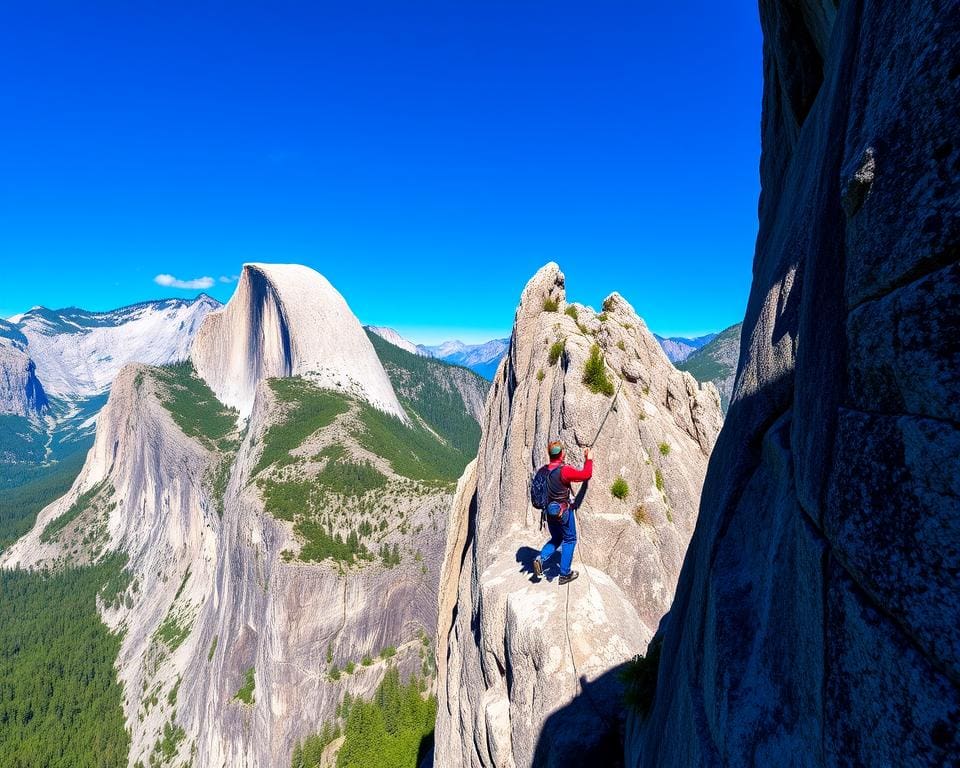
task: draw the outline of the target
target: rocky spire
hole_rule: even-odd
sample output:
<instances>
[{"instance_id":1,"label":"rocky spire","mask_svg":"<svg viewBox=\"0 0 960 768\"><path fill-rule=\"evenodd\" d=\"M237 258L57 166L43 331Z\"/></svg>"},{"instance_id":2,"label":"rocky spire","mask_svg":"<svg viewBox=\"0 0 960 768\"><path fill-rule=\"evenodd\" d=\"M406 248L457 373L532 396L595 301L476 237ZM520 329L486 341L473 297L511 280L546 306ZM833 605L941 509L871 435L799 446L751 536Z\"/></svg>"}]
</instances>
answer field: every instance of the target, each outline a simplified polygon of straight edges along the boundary
<instances>
[{"instance_id":1,"label":"rocky spire","mask_svg":"<svg viewBox=\"0 0 960 768\"><path fill-rule=\"evenodd\" d=\"M462 543L449 551L440 594L457 593L451 610L442 604L438 644L447 664L441 670L436 752L444 766L572 765L609 748L622 709L616 668L647 645L669 604L693 527L707 460L721 423L719 397L713 385L699 386L691 376L677 371L631 306L616 293L604 300L602 313L566 300L564 275L552 262L538 271L525 288L516 312L509 353L494 378L472 487L461 490L461 502L452 512L449 536ZM539 513L529 505L529 477L545 460L548 440L563 439L571 463L580 463L584 448L596 439L595 473L578 518L580 537L576 565L583 575L568 587L559 588L554 572L549 580L531 584L530 563L547 535L539 530ZM619 496L610 490L619 478Z\"/></svg>"}]
</instances>

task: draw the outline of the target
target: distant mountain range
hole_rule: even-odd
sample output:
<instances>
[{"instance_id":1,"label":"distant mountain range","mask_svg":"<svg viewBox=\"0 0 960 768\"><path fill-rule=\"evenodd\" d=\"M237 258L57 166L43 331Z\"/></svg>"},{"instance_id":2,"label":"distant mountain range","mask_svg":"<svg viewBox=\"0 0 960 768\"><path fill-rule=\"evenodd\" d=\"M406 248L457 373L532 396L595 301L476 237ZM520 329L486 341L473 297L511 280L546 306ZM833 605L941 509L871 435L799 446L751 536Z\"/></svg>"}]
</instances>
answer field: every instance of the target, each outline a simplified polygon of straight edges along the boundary
<instances>
[{"instance_id":1,"label":"distant mountain range","mask_svg":"<svg viewBox=\"0 0 960 768\"><path fill-rule=\"evenodd\" d=\"M684 337L663 337L654 333L654 336L667 355L671 362L676 363L686 360L690 355L710 342L719 334L711 333L701 336L692 338Z\"/></svg>"},{"instance_id":2,"label":"distant mountain range","mask_svg":"<svg viewBox=\"0 0 960 768\"><path fill-rule=\"evenodd\" d=\"M717 334L706 344L695 350L684 360L677 363L676 368L690 372L699 382L713 382L720 392L722 409L725 414L730 402L739 357L740 339L742 324L738 323Z\"/></svg>"},{"instance_id":3,"label":"distant mountain range","mask_svg":"<svg viewBox=\"0 0 960 768\"><path fill-rule=\"evenodd\" d=\"M457 340L448 341L432 346L415 344L407 339L391 328L376 326L366 326L367 330L400 348L412 353L441 360L452 364L459 365L470 369L491 381L500 363L509 348L510 338L495 339L481 344L469 345Z\"/></svg>"},{"instance_id":4,"label":"distant mountain range","mask_svg":"<svg viewBox=\"0 0 960 768\"><path fill-rule=\"evenodd\" d=\"M509 349L509 338L495 339L485 343L469 345L457 340L447 341L437 345L421 345L408 340L393 328L378 326L366 326L367 330L400 348L412 353L441 360L469 368L489 380L492 379L503 357ZM683 362L715 340L720 334L710 333L696 337L665 337L653 334L670 361L676 365ZM736 360L734 359L733 368L735 373Z\"/></svg>"}]
</instances>

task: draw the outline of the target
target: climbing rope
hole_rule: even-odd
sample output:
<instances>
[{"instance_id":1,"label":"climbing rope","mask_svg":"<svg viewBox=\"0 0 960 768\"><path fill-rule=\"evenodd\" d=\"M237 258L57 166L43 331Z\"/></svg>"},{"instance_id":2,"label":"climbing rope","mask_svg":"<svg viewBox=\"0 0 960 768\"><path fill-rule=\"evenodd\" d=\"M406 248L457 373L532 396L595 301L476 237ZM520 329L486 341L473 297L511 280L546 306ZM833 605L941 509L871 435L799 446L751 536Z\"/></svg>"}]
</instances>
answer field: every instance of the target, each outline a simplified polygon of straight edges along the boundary
<instances>
[{"instance_id":1,"label":"climbing rope","mask_svg":"<svg viewBox=\"0 0 960 768\"><path fill-rule=\"evenodd\" d=\"M616 402L624 380L621 378L614 396L609 407L608 408L593 439L586 447L593 448L602 431L603 428L609 415L615 408Z\"/></svg>"},{"instance_id":2,"label":"climbing rope","mask_svg":"<svg viewBox=\"0 0 960 768\"><path fill-rule=\"evenodd\" d=\"M581 684L575 656L570 635L569 616L570 582L567 582L566 587L564 620L565 628L565 634L572 665L574 679L573 696L575 698L578 690L587 698L591 706L608 728L615 731L619 729L619 723L613 722L597 704L590 692ZM623 382L621 378L609 407L606 411L592 440L586 447L592 449L596 443L611 412L615 410L617 399L621 390ZM585 575L591 586L595 586L583 558L581 548L584 543L582 537L582 528L577 532L578 542L576 552ZM573 511L578 511L583 504L582 502Z\"/></svg>"},{"instance_id":3,"label":"climbing rope","mask_svg":"<svg viewBox=\"0 0 960 768\"><path fill-rule=\"evenodd\" d=\"M580 677L569 631L569 610L570 586L572 582L568 582L565 586L566 588L564 621L565 625L565 633L573 669L574 681L574 691L573 696L575 697L578 690L587 698L591 706L608 728L614 731L619 730L619 723L611 720L597 704L592 695L580 682ZM585 575L591 586L595 586L581 552L582 536L578 529L578 544L576 552ZM576 511L580 511L578 506Z\"/></svg>"}]
</instances>

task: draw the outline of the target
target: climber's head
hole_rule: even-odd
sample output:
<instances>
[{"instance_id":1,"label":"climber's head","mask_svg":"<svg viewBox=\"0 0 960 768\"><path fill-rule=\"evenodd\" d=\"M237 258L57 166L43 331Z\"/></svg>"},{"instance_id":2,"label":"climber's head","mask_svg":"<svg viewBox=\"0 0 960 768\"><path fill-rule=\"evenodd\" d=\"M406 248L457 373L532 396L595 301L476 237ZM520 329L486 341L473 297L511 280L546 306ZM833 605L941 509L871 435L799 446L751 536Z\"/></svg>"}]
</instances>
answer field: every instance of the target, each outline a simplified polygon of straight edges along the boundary
<instances>
[{"instance_id":1,"label":"climber's head","mask_svg":"<svg viewBox=\"0 0 960 768\"><path fill-rule=\"evenodd\" d=\"M558 439L557 441L553 441L548 444L548 454L551 461L562 460L564 456L564 450L563 445Z\"/></svg>"}]
</instances>

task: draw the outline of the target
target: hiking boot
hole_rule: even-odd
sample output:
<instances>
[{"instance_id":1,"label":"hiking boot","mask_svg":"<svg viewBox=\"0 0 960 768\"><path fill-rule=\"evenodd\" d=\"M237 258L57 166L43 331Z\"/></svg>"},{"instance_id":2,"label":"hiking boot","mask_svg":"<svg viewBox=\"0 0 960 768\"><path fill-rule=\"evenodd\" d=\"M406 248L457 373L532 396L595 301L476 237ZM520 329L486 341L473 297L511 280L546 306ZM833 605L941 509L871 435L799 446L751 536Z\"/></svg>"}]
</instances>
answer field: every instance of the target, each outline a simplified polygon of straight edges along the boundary
<instances>
[{"instance_id":1,"label":"hiking boot","mask_svg":"<svg viewBox=\"0 0 960 768\"><path fill-rule=\"evenodd\" d=\"M569 574L565 575L561 575L559 578L559 583L561 586L570 582L578 578L579 572L575 570L571 570Z\"/></svg>"},{"instance_id":2,"label":"hiking boot","mask_svg":"<svg viewBox=\"0 0 960 768\"><path fill-rule=\"evenodd\" d=\"M543 578L542 560L538 555L533 562L533 571L537 579Z\"/></svg>"}]
</instances>

